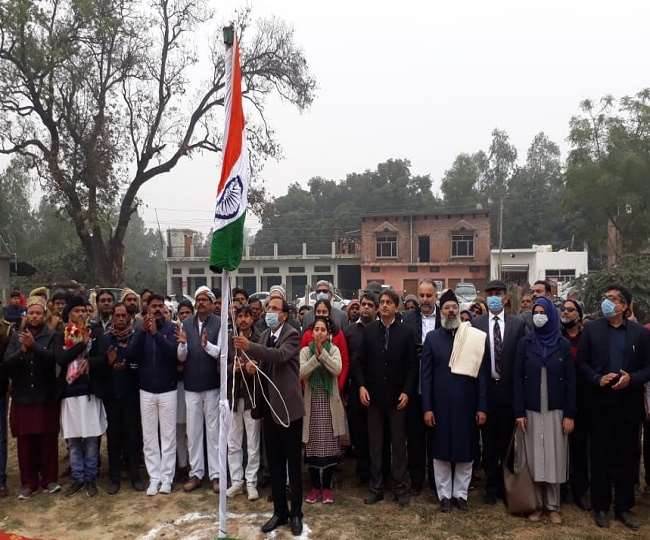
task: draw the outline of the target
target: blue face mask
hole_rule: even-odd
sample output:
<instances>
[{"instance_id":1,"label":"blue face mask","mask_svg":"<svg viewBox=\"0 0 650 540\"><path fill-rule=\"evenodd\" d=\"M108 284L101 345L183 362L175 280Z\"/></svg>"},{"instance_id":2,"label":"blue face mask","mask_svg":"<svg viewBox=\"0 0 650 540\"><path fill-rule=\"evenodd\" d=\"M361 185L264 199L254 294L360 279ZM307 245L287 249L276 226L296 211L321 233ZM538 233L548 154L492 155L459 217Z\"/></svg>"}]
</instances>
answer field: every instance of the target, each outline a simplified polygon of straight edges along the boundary
<instances>
[{"instance_id":1,"label":"blue face mask","mask_svg":"<svg viewBox=\"0 0 650 540\"><path fill-rule=\"evenodd\" d=\"M608 298L604 298L601 304L601 309L604 316L609 319L614 317L616 314L616 304Z\"/></svg>"},{"instance_id":2,"label":"blue face mask","mask_svg":"<svg viewBox=\"0 0 650 540\"><path fill-rule=\"evenodd\" d=\"M489 310L494 313L500 313L503 308L503 304L501 296L488 296L486 300L487 305Z\"/></svg>"},{"instance_id":3,"label":"blue face mask","mask_svg":"<svg viewBox=\"0 0 650 540\"><path fill-rule=\"evenodd\" d=\"M318 301L323 300L327 300L329 296L327 293L321 292L316 294L316 300Z\"/></svg>"},{"instance_id":4,"label":"blue face mask","mask_svg":"<svg viewBox=\"0 0 650 540\"><path fill-rule=\"evenodd\" d=\"M266 313L265 314L265 321L268 327L272 329L273 330L275 330L279 324L279 320L278 313L274 312L268 312Z\"/></svg>"}]
</instances>

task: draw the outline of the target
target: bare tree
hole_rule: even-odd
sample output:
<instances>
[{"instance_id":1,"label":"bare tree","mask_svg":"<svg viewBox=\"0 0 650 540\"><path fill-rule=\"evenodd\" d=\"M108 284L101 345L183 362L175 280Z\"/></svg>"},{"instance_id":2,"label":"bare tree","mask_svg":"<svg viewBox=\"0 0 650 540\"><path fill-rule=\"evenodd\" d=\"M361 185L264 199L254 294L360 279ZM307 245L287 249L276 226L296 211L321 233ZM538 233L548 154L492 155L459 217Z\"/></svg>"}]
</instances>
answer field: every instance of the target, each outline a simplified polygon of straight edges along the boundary
<instances>
[{"instance_id":1,"label":"bare tree","mask_svg":"<svg viewBox=\"0 0 650 540\"><path fill-rule=\"evenodd\" d=\"M173 169L181 160L198 151L221 152L225 77L224 50L216 37L221 33L203 0L0 0L0 153L23 156L34 170L51 204L65 210L74 225L87 259L90 282L119 285L123 282L124 240L131 216L137 211L139 189L147 182ZM254 164L278 155L278 146L265 113L266 98L274 94L303 110L311 104L316 86L301 50L295 44L292 29L277 18L253 21L249 9L237 14L236 26L242 49L243 93L250 104L248 126ZM209 59L200 59L193 41L200 27L212 24L214 37ZM196 82L198 72L204 73L202 82Z\"/></svg>"}]
</instances>

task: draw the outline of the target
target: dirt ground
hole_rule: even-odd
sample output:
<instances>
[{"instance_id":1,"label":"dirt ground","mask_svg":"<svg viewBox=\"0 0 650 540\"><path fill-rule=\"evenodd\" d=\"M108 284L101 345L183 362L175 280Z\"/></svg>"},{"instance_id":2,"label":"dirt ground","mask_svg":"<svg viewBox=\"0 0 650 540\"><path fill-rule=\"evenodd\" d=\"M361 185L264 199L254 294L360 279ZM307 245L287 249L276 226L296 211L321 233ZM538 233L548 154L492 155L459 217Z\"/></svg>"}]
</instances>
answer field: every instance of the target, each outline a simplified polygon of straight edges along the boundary
<instances>
[{"instance_id":1,"label":"dirt ground","mask_svg":"<svg viewBox=\"0 0 650 540\"><path fill-rule=\"evenodd\" d=\"M401 510L391 501L388 493L385 501L371 507L363 504L364 490L357 486L351 472L353 463L349 461L338 476L334 505L304 505L305 530L302 539L345 540L409 539L414 540L487 538L494 539L605 539L650 538L650 498L639 498L635 513L643 525L640 532L634 534L612 520L612 527L606 532L597 528L589 515L568 504L562 508L563 526L553 526L547 522L532 524L521 518L509 516L501 505L492 507L482 504L479 488L470 493L470 513L440 514L432 494L425 493L414 499L408 508ZM99 482L100 494L92 500L81 492L71 498L55 495L39 494L27 501L18 501L18 476L14 441L10 440L9 452L9 479L10 497L0 500L0 530L21 534L44 540L119 539L158 540L207 540L217 537L216 516L217 498L207 487L188 494L183 493L179 485L170 496L147 497L142 493L135 493L125 480L119 495L109 496L103 489L107 480L103 475ZM262 499L251 504L242 496L229 502L229 535L236 539L264 539L258 528L270 515L273 506L266 500L267 488ZM284 526L278 533L267 536L279 540L293 538ZM102 460L106 463L105 447Z\"/></svg>"}]
</instances>

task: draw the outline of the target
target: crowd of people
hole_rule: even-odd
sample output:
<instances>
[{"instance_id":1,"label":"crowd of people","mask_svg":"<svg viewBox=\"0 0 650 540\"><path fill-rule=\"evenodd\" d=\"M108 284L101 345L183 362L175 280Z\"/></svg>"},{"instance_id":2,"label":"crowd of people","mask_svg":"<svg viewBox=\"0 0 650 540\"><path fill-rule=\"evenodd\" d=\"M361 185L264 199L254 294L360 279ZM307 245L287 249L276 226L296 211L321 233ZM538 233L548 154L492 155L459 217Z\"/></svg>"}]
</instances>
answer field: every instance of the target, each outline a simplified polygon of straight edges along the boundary
<instances>
[{"instance_id":1,"label":"crowd of people","mask_svg":"<svg viewBox=\"0 0 650 540\"><path fill-rule=\"evenodd\" d=\"M203 286L176 306L158 293L125 289L117 299L113 289L98 289L93 301L83 295L38 288L25 297L14 291L0 321L0 496L7 496L7 421L17 444L21 499L29 499L40 490L53 494L63 489L59 483L59 435L65 440L70 479L63 494L70 497L83 490L91 497L98 495L101 438L105 436L108 453L106 493L118 494L125 471L132 488L152 496L171 493L175 483L190 493L208 482L214 493L226 488L228 497L246 496L252 502L260 497L259 489L270 482L274 513L261 529L267 533L287 523L295 536L302 532L302 504L333 504L336 469L345 458L356 460L356 476L367 488L366 505L383 500L387 484L400 508L427 488L437 495L441 512L469 511L468 492L484 474L484 502L492 505L507 497L502 470L517 432L535 488L536 507L527 519L561 524L560 505L569 498L581 509L592 512L597 526L607 528L612 501L615 518L633 530L640 526L631 512L640 483L640 462L644 458L646 491L650 483L650 442L647 401L650 376L650 331L634 319L631 292L616 283L604 288L600 314L586 318L579 299L557 300L548 282L539 281L513 306L505 283L496 279L485 286L485 296L468 306L461 305L452 290L438 291L434 280L421 279L416 294L401 298L394 290L363 291L342 310L332 305L332 284L322 280L315 285L316 303L292 309L281 286L274 286L264 303L237 287L231 291L232 309L227 321L221 320L221 291ZM219 400L226 391L231 407L227 454L229 479L219 477ZM220 388L221 325L228 325L228 388ZM308 471L309 485L303 494L303 464ZM141 477L143 463L149 480Z\"/></svg>"}]
</instances>

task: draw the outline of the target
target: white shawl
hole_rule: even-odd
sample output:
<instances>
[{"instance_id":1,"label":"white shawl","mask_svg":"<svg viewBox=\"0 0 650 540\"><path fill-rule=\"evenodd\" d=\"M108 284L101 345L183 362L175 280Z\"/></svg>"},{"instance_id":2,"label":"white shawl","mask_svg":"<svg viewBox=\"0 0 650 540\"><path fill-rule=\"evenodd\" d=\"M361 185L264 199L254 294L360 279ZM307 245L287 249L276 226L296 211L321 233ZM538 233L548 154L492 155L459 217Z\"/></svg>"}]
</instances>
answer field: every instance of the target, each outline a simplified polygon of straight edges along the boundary
<instances>
[{"instance_id":1,"label":"white shawl","mask_svg":"<svg viewBox=\"0 0 650 540\"><path fill-rule=\"evenodd\" d=\"M480 369L484 354L487 334L484 332L471 326L470 322L462 322L456 332L454 340L452 352L449 364L452 373L477 378Z\"/></svg>"}]
</instances>

